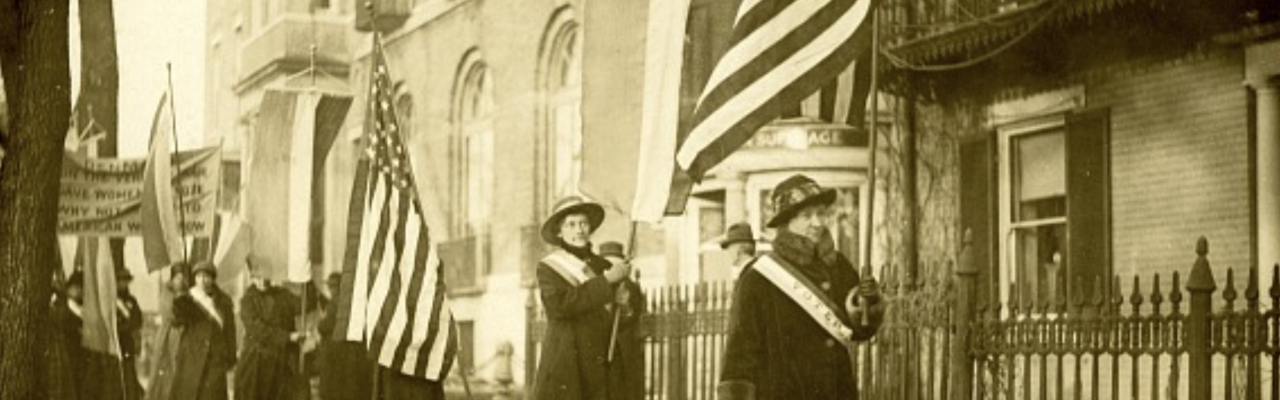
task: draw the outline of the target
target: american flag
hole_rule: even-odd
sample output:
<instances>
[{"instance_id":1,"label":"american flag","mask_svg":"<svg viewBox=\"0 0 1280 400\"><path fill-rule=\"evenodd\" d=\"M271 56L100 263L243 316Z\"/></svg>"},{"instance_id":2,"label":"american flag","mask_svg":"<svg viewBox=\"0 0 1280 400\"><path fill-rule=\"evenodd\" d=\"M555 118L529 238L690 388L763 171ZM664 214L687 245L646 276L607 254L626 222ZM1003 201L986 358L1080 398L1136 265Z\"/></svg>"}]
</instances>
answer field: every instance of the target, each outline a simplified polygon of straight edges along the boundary
<instances>
[{"instance_id":1,"label":"american flag","mask_svg":"<svg viewBox=\"0 0 1280 400\"><path fill-rule=\"evenodd\" d=\"M705 174L752 137L762 126L778 118L805 116L862 127L865 103L870 87L871 21L878 0L743 0L735 7L727 2L701 2L690 0L649 1L649 24L646 37L645 82L638 168L640 175L659 179L637 179L631 214L635 220L656 222L666 215L682 215L695 181L701 181ZM688 54L708 54L714 64L709 70ZM715 60L721 45L729 49ZM695 29L691 24L695 19L703 28Z\"/></svg>"},{"instance_id":2,"label":"american flag","mask_svg":"<svg viewBox=\"0 0 1280 400\"><path fill-rule=\"evenodd\" d=\"M446 297L446 286L442 279L442 266L422 215L422 209L392 100L392 84L379 37L374 39L365 129L366 158L359 163L352 194L348 241L344 266L344 276L335 330L351 341L364 342L371 358L380 365L403 374L435 381L442 380L449 372L457 350L456 330Z\"/></svg>"},{"instance_id":3,"label":"american flag","mask_svg":"<svg viewBox=\"0 0 1280 400\"><path fill-rule=\"evenodd\" d=\"M691 119L690 130L680 143L676 156L679 166L695 180L701 180L703 175L753 136L758 129L796 106L824 86L829 86L859 55L870 51L872 18L878 0L744 0L738 9L728 50L717 63L699 98Z\"/></svg>"}]
</instances>

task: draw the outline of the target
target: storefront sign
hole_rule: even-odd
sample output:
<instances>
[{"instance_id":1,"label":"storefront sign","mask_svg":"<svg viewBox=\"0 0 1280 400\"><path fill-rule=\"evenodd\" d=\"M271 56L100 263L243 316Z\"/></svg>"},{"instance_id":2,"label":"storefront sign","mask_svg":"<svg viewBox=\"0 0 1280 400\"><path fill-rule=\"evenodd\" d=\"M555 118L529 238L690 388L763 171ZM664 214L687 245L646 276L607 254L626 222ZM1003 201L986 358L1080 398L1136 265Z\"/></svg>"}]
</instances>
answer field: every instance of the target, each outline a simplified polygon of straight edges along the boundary
<instances>
[{"instance_id":1,"label":"storefront sign","mask_svg":"<svg viewBox=\"0 0 1280 400\"><path fill-rule=\"evenodd\" d=\"M60 187L58 233L64 235L106 236L117 237L141 235L140 209L145 158L117 159L91 159L69 152L64 154ZM175 199L181 199L180 215L185 235L208 236L212 235L221 160L217 147L180 152L175 157L176 164L174 182Z\"/></svg>"},{"instance_id":2,"label":"storefront sign","mask_svg":"<svg viewBox=\"0 0 1280 400\"><path fill-rule=\"evenodd\" d=\"M767 126L755 134L743 147L750 148L772 148L805 149L815 147L850 147L866 145L866 136L851 128L825 124L798 124L794 125L783 125Z\"/></svg>"}]
</instances>

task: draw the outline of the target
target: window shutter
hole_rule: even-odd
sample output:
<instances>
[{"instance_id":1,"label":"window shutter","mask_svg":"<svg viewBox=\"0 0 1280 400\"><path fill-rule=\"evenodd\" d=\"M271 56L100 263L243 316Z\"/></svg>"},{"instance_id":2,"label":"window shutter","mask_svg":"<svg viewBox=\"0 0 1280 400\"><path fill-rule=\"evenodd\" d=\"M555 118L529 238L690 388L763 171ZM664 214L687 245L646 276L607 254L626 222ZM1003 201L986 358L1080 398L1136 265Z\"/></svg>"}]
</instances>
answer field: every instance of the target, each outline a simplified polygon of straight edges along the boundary
<instances>
[{"instance_id":1,"label":"window shutter","mask_svg":"<svg viewBox=\"0 0 1280 400\"><path fill-rule=\"evenodd\" d=\"M1096 279L1110 277L1110 237L1109 150L1109 109L1096 109L1068 115L1066 123L1067 175L1068 252L1066 262L1070 271L1072 288L1068 292L1071 296L1083 295L1085 300L1091 300Z\"/></svg>"},{"instance_id":2,"label":"window shutter","mask_svg":"<svg viewBox=\"0 0 1280 400\"><path fill-rule=\"evenodd\" d=\"M963 142L960 146L960 219L962 232L969 231L972 237L970 253L978 272L978 293L982 296L986 296L982 301L989 304L996 300L993 282L997 266L993 257L997 244L996 227L995 196L996 182L995 141L993 135L987 134L980 139Z\"/></svg>"}]
</instances>

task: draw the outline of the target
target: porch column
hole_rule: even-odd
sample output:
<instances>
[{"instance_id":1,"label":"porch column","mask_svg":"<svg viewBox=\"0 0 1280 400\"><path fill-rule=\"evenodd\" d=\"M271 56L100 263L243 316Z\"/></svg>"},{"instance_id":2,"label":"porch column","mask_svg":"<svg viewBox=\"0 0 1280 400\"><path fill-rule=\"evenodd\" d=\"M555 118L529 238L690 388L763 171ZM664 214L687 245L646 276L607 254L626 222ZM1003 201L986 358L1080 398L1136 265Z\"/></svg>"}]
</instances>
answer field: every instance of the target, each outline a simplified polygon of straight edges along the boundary
<instances>
[{"instance_id":1,"label":"porch column","mask_svg":"<svg viewBox=\"0 0 1280 400\"><path fill-rule=\"evenodd\" d=\"M726 226L740 222L747 221L748 215L746 208L746 199L744 175L739 173L726 176L722 178L724 183L725 197L725 222Z\"/></svg>"},{"instance_id":2,"label":"porch column","mask_svg":"<svg viewBox=\"0 0 1280 400\"><path fill-rule=\"evenodd\" d=\"M1280 263L1280 84L1275 77L1253 85L1256 95L1256 114L1257 210L1258 265L1260 269L1260 287L1269 287L1272 280L1273 266Z\"/></svg>"},{"instance_id":3,"label":"porch column","mask_svg":"<svg viewBox=\"0 0 1280 400\"><path fill-rule=\"evenodd\" d=\"M1254 239L1257 244L1256 265L1259 269L1260 289L1269 288L1273 278L1273 266L1280 263L1280 39L1247 46L1245 50L1245 83L1255 92L1255 142L1256 194L1255 198L1257 225ZM1263 295L1264 304L1269 303L1269 296Z\"/></svg>"}]
</instances>

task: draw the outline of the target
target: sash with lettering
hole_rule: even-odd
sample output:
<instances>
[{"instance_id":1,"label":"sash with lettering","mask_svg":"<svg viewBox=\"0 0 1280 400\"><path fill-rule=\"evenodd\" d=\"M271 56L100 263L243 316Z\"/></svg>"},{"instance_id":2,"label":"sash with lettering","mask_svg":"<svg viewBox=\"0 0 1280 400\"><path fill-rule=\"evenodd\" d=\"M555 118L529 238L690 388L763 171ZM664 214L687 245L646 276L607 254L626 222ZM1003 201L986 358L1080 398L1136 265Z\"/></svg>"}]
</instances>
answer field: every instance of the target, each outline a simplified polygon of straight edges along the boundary
<instances>
[{"instance_id":1,"label":"sash with lettering","mask_svg":"<svg viewBox=\"0 0 1280 400\"><path fill-rule=\"evenodd\" d=\"M783 292L801 308L831 336L847 347L853 346L852 329L846 324L842 313L836 304L820 289L809 279L782 260L770 254L758 258L753 268Z\"/></svg>"},{"instance_id":2,"label":"sash with lettering","mask_svg":"<svg viewBox=\"0 0 1280 400\"><path fill-rule=\"evenodd\" d=\"M571 254L561 249L554 252L544 257L541 261L549 266L574 287L578 286L590 278L587 274L587 264Z\"/></svg>"}]
</instances>

